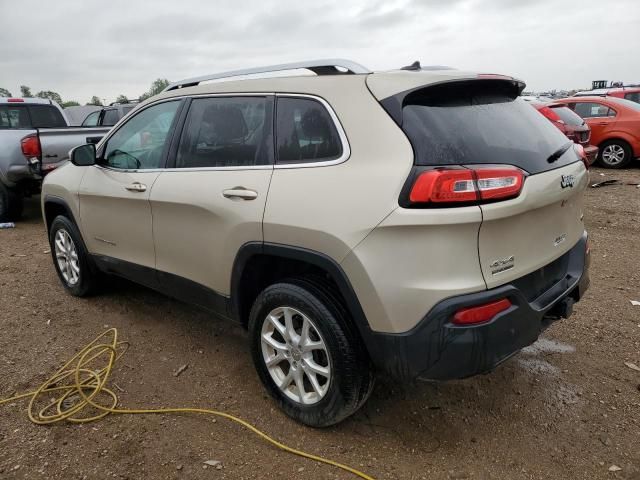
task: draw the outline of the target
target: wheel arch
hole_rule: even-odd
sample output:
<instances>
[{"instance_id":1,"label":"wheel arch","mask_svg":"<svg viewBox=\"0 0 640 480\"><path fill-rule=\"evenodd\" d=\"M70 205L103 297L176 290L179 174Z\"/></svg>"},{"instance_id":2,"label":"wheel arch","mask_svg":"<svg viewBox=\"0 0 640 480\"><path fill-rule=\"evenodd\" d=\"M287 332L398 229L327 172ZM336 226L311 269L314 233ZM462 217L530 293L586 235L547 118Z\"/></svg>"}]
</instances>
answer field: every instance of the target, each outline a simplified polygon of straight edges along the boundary
<instances>
[{"instance_id":1,"label":"wheel arch","mask_svg":"<svg viewBox=\"0 0 640 480\"><path fill-rule=\"evenodd\" d=\"M273 278L278 279L289 277L293 274L305 272L304 268L308 268L307 272L325 274L335 286L344 303L344 307L348 310L350 317L367 349L372 337L372 333L361 305L353 288L346 274L337 262L323 253L303 248L281 244L250 242L243 245L239 250L233 265L231 282L230 303L231 315L246 327L248 323L249 313L254 300L263 288L272 281L270 276L259 278L262 267L283 264L282 271L275 273ZM296 268L303 269L296 272Z\"/></svg>"},{"instance_id":2,"label":"wheel arch","mask_svg":"<svg viewBox=\"0 0 640 480\"><path fill-rule=\"evenodd\" d=\"M71 209L65 200L59 197L50 195L46 195L43 201L43 214L46 227L48 233L52 224L57 215L64 215L77 226L78 225Z\"/></svg>"},{"instance_id":3,"label":"wheel arch","mask_svg":"<svg viewBox=\"0 0 640 480\"><path fill-rule=\"evenodd\" d=\"M597 145L600 150L602 149L602 146L608 143L613 142L624 142L629 148L633 153L632 143L633 143L629 138L625 138L625 134L618 133L614 136L610 136L604 139Z\"/></svg>"}]
</instances>

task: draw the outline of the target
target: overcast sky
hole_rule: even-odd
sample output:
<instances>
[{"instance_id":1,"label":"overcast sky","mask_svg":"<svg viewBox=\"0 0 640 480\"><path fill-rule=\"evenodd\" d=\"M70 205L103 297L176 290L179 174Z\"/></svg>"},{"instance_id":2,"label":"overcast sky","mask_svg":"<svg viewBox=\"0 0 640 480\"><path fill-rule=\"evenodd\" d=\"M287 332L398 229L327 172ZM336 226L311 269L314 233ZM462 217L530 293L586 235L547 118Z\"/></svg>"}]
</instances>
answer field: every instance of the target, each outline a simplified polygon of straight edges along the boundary
<instances>
[{"instance_id":1,"label":"overcast sky","mask_svg":"<svg viewBox=\"0 0 640 480\"><path fill-rule=\"evenodd\" d=\"M192 0L104 1L0 0L0 14L4 19L0 33L0 86L19 96L19 85L29 85L33 92L48 90L58 91L65 100L88 101L93 94L112 102L119 93L134 98L144 92L158 76L172 80L232 69L317 58L350 58L374 70L396 68L418 59L425 65L436 64L491 73L505 73L525 79L529 90L589 87L593 79L640 82L640 0L592 0L570 1L538 0L390 0L386 1L336 0L272 0L240 1Z\"/></svg>"}]
</instances>

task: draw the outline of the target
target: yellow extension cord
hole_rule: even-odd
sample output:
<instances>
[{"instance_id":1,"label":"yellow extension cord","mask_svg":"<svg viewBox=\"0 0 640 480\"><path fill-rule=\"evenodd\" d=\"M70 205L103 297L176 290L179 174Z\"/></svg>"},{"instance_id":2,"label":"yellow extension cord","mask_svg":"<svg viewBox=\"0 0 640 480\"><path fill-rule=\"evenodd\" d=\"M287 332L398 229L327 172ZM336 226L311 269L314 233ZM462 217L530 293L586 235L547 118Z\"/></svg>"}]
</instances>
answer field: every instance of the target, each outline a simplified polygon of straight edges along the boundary
<instances>
[{"instance_id":1,"label":"yellow extension cord","mask_svg":"<svg viewBox=\"0 0 640 480\"><path fill-rule=\"evenodd\" d=\"M371 476L346 465L290 447L274 439L249 423L235 416L215 410L196 408L123 409L116 408L118 403L117 395L106 385L115 363L126 351L130 345L126 342L118 342L118 333L115 328L111 328L100 335L75 355L50 378L41 385L37 390L0 400L1 405L20 399L29 398L28 416L33 423L41 425L59 422L66 420L73 423L86 423L98 420L109 414L148 414L193 413L213 415L224 418L241 425L272 445L289 453L336 467L367 480L375 480ZM101 369L91 368L89 364L104 356L108 357L107 365ZM43 395L58 391L56 399L42 402L46 405L37 411L36 404L43 400ZM99 396L110 398L107 406L98 403L95 398ZM89 416L77 416L87 407L95 409Z\"/></svg>"}]
</instances>

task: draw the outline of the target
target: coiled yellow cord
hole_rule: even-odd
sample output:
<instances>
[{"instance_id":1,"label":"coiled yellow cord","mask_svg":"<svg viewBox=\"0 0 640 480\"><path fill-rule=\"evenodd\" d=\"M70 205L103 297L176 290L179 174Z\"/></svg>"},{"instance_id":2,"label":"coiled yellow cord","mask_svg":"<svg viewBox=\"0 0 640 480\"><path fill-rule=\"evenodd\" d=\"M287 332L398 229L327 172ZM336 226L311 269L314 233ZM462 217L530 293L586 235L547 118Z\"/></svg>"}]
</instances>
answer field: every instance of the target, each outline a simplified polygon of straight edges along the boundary
<instances>
[{"instance_id":1,"label":"coiled yellow cord","mask_svg":"<svg viewBox=\"0 0 640 480\"><path fill-rule=\"evenodd\" d=\"M125 353L129 346L128 342L119 342L117 329L111 328L100 335L69 360L51 377L36 390L0 400L0 405L25 398L29 398L28 417L35 424L50 424L67 420L73 423L86 423L98 420L109 414L148 414L193 413L213 415L224 418L241 425L272 445L289 453L339 468L366 480L375 480L371 476L346 465L290 447L276 440L244 420L224 412L209 409L193 408L127 409L117 409L118 399L117 394L106 386L108 380L116 361ZM44 401L44 395L56 392L54 400ZM99 364L105 360L107 365L100 369L91 364ZM98 398L105 403L99 403ZM85 410L85 416L80 415Z\"/></svg>"}]
</instances>

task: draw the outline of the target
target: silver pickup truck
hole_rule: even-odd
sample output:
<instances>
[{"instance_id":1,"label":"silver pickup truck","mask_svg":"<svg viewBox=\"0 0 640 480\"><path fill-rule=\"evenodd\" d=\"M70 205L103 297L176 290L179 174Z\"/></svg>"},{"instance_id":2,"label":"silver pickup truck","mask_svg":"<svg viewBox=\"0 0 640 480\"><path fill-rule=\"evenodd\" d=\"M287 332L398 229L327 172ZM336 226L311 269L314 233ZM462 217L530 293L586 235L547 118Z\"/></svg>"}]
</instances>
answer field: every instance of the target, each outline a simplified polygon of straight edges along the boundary
<instances>
[{"instance_id":1,"label":"silver pickup truck","mask_svg":"<svg viewBox=\"0 0 640 480\"><path fill-rule=\"evenodd\" d=\"M56 103L46 99L32 98L0 98L0 221L15 220L21 216L24 197L39 193L43 177L49 172L68 160L68 152L75 146L87 143L97 143L112 127L69 127L67 119L63 111Z\"/></svg>"}]
</instances>

